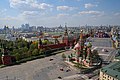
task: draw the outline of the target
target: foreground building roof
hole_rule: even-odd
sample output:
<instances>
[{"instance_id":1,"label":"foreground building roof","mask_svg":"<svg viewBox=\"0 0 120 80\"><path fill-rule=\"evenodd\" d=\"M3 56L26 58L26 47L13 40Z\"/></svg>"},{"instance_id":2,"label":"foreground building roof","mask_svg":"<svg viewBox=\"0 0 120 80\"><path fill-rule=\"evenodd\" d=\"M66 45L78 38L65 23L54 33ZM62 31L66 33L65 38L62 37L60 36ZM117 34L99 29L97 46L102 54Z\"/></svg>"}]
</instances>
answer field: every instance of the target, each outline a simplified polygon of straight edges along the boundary
<instances>
[{"instance_id":1,"label":"foreground building roof","mask_svg":"<svg viewBox=\"0 0 120 80\"><path fill-rule=\"evenodd\" d=\"M108 65L102 68L101 71L107 74L108 75L113 77L119 80L120 80L120 60L119 62L115 62Z\"/></svg>"}]
</instances>

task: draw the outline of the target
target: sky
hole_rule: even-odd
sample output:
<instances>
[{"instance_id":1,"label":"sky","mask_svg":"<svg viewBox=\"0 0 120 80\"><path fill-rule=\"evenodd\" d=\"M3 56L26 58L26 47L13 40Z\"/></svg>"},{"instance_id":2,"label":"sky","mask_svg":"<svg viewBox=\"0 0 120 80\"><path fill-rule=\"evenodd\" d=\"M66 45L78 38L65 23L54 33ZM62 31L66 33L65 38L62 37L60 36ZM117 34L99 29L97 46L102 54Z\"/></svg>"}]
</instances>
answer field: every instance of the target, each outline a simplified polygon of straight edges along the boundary
<instances>
[{"instance_id":1,"label":"sky","mask_svg":"<svg viewBox=\"0 0 120 80\"><path fill-rule=\"evenodd\" d=\"M30 25L50 27L55 27L60 25L64 26L66 22L68 26L73 27L88 25L120 25L120 0L0 0L0 28L1 28L6 25L10 27L14 26L16 28L21 26L21 24L29 23Z\"/></svg>"}]
</instances>

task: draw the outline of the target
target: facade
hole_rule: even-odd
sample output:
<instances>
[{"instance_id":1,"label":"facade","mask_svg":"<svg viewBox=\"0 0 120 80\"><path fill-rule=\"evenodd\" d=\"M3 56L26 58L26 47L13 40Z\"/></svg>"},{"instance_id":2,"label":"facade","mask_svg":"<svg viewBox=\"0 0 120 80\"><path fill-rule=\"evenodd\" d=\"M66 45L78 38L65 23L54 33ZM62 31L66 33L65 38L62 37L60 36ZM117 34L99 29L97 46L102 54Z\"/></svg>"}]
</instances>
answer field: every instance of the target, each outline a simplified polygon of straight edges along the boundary
<instances>
[{"instance_id":1,"label":"facade","mask_svg":"<svg viewBox=\"0 0 120 80\"><path fill-rule=\"evenodd\" d=\"M38 41L38 39L39 38L35 37L28 38L23 37L21 38L28 42L34 41Z\"/></svg>"},{"instance_id":2,"label":"facade","mask_svg":"<svg viewBox=\"0 0 120 80\"><path fill-rule=\"evenodd\" d=\"M86 40L85 41L85 36L83 35L83 31L81 31L80 36L80 38L76 45L75 44L74 48L76 52L76 59L75 59L78 63L82 63L84 65L88 67L91 67L92 66L92 62L91 55L92 55L91 48L92 46L90 42L85 42Z\"/></svg>"},{"instance_id":3,"label":"facade","mask_svg":"<svg viewBox=\"0 0 120 80\"><path fill-rule=\"evenodd\" d=\"M116 39L115 43L115 47L120 49L120 39Z\"/></svg>"},{"instance_id":4,"label":"facade","mask_svg":"<svg viewBox=\"0 0 120 80\"><path fill-rule=\"evenodd\" d=\"M116 49L120 48L120 30L115 28L112 28L111 31L111 36L113 43L113 47L118 48Z\"/></svg>"},{"instance_id":5,"label":"facade","mask_svg":"<svg viewBox=\"0 0 120 80\"><path fill-rule=\"evenodd\" d=\"M42 39L42 36L39 37L38 48L41 48L41 49L44 48L44 49L50 48L55 50L55 49L67 49L67 48L72 48L74 46L74 43L76 41L76 38L74 37L74 34L71 33L68 33L67 26L65 25L65 32L64 32L64 35L62 36L62 35L59 35L58 36L57 35L55 36L54 34L53 36L49 36L50 38L46 38L50 40L51 39L53 41L53 38L55 41L54 44L46 44L46 45L42 43L41 39ZM61 41L58 40L58 38L63 37L60 39ZM43 39L45 39L45 37L43 36ZM62 40L61 39L62 39Z\"/></svg>"},{"instance_id":6,"label":"facade","mask_svg":"<svg viewBox=\"0 0 120 80\"><path fill-rule=\"evenodd\" d=\"M33 41L38 41L37 35L34 33L23 33L21 36L21 38L28 42Z\"/></svg>"},{"instance_id":7,"label":"facade","mask_svg":"<svg viewBox=\"0 0 120 80\"><path fill-rule=\"evenodd\" d=\"M5 40L10 41L14 41L18 39L19 37L16 36L12 34L6 34L5 36Z\"/></svg>"},{"instance_id":8,"label":"facade","mask_svg":"<svg viewBox=\"0 0 120 80\"><path fill-rule=\"evenodd\" d=\"M71 49L74 45L74 41L75 43L76 39L75 35L71 32L68 33L68 30L66 24L65 27L65 32L64 33L62 41L63 39L63 43L65 43L67 47L71 47Z\"/></svg>"},{"instance_id":9,"label":"facade","mask_svg":"<svg viewBox=\"0 0 120 80\"><path fill-rule=\"evenodd\" d=\"M9 52L7 48L3 48L2 57L0 59L0 64L6 65L10 65L16 62L16 58L13 56L9 55Z\"/></svg>"},{"instance_id":10,"label":"facade","mask_svg":"<svg viewBox=\"0 0 120 80\"><path fill-rule=\"evenodd\" d=\"M116 62L115 62L108 65L104 67L100 70L99 80L120 80L120 61Z\"/></svg>"},{"instance_id":11,"label":"facade","mask_svg":"<svg viewBox=\"0 0 120 80\"><path fill-rule=\"evenodd\" d=\"M73 49L75 52L76 53L70 53L72 54L68 55L68 61L75 61L73 62L81 64L89 68L91 68L95 66L101 66L102 63L100 58L97 56L99 56L97 51L93 50L95 51L91 51L92 44L90 44L92 43L86 40L88 36L83 33L83 30L81 30L79 39L77 40L76 41L75 45Z\"/></svg>"},{"instance_id":12,"label":"facade","mask_svg":"<svg viewBox=\"0 0 120 80\"><path fill-rule=\"evenodd\" d=\"M14 26L11 30L8 26L4 26L4 30L2 31L4 31L4 35L3 39L9 41L14 41L18 39L19 38L19 34L15 31Z\"/></svg>"}]
</instances>

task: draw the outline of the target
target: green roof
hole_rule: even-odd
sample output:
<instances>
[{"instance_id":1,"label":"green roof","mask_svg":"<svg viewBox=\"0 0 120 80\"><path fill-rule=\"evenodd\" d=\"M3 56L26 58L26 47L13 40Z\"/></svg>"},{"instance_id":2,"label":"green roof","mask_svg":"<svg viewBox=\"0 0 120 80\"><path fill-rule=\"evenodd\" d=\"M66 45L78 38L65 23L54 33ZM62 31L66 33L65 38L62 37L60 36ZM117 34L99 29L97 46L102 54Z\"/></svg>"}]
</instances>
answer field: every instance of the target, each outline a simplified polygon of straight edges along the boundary
<instances>
[{"instance_id":1,"label":"green roof","mask_svg":"<svg viewBox=\"0 0 120 80\"><path fill-rule=\"evenodd\" d=\"M118 57L115 57L115 59L119 59L120 61L120 56L116 56Z\"/></svg>"},{"instance_id":2,"label":"green roof","mask_svg":"<svg viewBox=\"0 0 120 80\"><path fill-rule=\"evenodd\" d=\"M101 71L119 80L120 80L120 60L119 62L115 62L108 65L102 68Z\"/></svg>"}]
</instances>

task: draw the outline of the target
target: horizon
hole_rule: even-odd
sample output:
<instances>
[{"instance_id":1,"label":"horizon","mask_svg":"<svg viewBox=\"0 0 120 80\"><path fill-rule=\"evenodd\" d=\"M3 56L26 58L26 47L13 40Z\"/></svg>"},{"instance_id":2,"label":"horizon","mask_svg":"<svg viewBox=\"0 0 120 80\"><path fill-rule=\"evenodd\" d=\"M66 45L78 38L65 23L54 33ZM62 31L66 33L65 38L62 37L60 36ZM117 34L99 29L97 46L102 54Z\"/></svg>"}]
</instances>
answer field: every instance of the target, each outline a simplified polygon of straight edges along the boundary
<instances>
[{"instance_id":1,"label":"horizon","mask_svg":"<svg viewBox=\"0 0 120 80\"><path fill-rule=\"evenodd\" d=\"M109 24L105 25L86 25L88 24L84 25L74 26L67 26L68 28L73 27L83 28L90 27L110 27L108 26L113 27L120 27L120 25L107 25ZM48 28L52 28L61 27L59 26L64 27L65 27L65 25L61 25L49 27L40 25L34 25L30 25L29 23L25 23L25 24L29 24L29 28L30 27L34 27L35 26L36 28L39 27ZM22 28L21 24L19 27L11 26L5 25L1 27L0 28L0 29L4 29L5 26L9 28L10 29L12 29L14 27L16 29Z\"/></svg>"},{"instance_id":2,"label":"horizon","mask_svg":"<svg viewBox=\"0 0 120 80\"><path fill-rule=\"evenodd\" d=\"M64 27L64 23L67 23L67 26L74 26L89 25L120 25L120 11L119 6L120 8L119 2L120 4L120 0L115 0L117 1L111 0L73 0L35 0L3 0L1 1L0 2L0 26L1 26L0 28L2 28L6 25L11 27L14 26L15 28L19 28L22 24L28 23L31 25L36 26L55 27L61 25L62 23Z\"/></svg>"}]
</instances>

